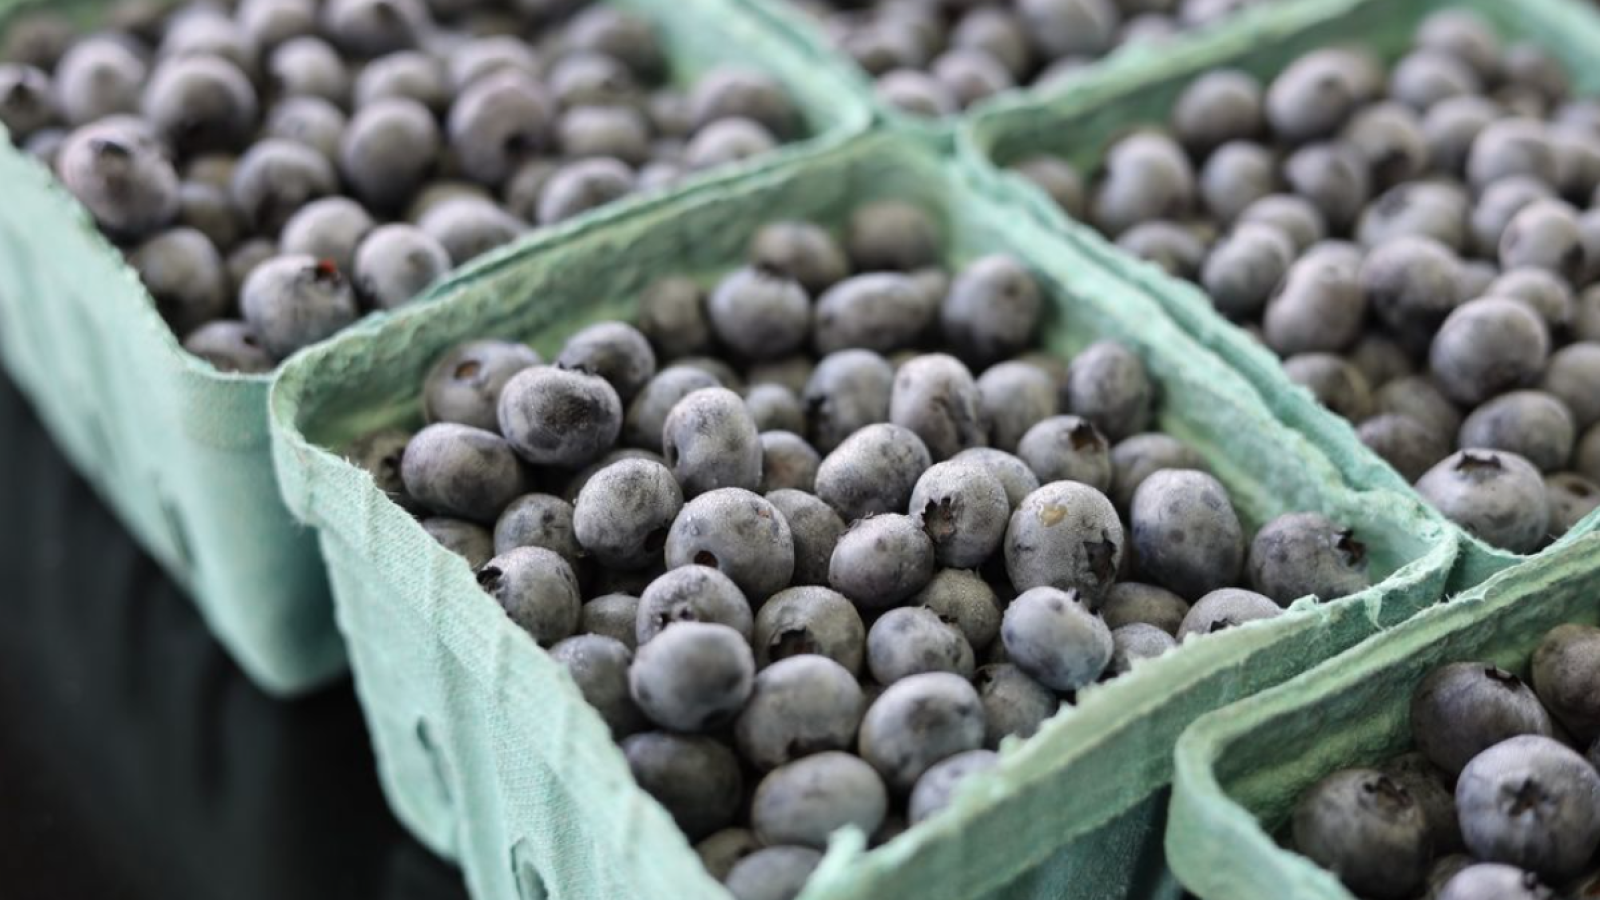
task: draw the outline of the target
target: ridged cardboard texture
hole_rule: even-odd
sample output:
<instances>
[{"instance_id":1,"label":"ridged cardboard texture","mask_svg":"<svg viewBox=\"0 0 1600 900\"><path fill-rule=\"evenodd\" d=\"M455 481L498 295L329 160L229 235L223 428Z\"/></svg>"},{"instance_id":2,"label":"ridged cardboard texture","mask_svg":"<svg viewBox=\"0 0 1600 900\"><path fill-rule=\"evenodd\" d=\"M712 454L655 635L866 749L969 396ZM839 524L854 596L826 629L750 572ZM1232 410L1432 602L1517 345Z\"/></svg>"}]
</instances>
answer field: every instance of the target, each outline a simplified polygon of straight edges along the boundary
<instances>
[{"instance_id":1,"label":"ridged cardboard texture","mask_svg":"<svg viewBox=\"0 0 1600 900\"><path fill-rule=\"evenodd\" d=\"M1591 4L1558 0L1421 0L1399 3L1382 0L1294 0L1251 9L1226 26L1115 68L1097 69L1055 92L1007 96L984 106L968 119L956 141L964 162L993 190L1006 192L1085 253L1113 268L1156 298L1183 329L1259 387L1276 416L1310 438L1354 486L1379 488L1416 496L1403 478L1359 441L1351 424L1309 399L1309 393L1289 382L1275 355L1217 313L1202 289L1122 251L1088 225L1070 219L1041 191L1004 167L1034 152L1062 154L1088 177L1115 138L1141 125L1164 123L1177 96L1195 77L1214 69L1239 68L1268 79L1307 51L1334 44L1354 44L1392 61L1408 48L1417 23L1431 12L1446 8L1471 9L1509 38L1531 40L1545 48L1568 68L1576 93L1600 93L1600 70L1592 62L1595 48L1600 47L1600 16ZM1446 523L1467 542L1452 588L1465 588L1526 557L1496 549ZM1600 527L1600 514L1593 515L1567 536L1568 541Z\"/></svg>"},{"instance_id":2,"label":"ridged cardboard texture","mask_svg":"<svg viewBox=\"0 0 1600 900\"><path fill-rule=\"evenodd\" d=\"M1344 487L1334 466L1276 419L1247 382L1175 328L1148 297L1009 208L985 201L962 172L918 141L892 134L870 134L782 167L733 178L526 244L441 286L433 302L366 325L291 361L273 392L274 452L289 508L319 531L388 798L405 823L435 850L462 861L475 897L563 898L723 897L665 812L637 788L608 732L561 670L479 589L466 563L438 546L364 474L330 450L377 426L419 425L419 383L437 356L458 341L493 336L526 340L547 354L585 323L631 314L635 297L656 277L688 273L709 279L741 262L751 230L767 220L804 217L838 230L858 203L890 197L915 201L939 216L953 266L990 252L1011 251L1037 272L1053 301L1049 349L1067 355L1097 338L1116 338L1142 356L1164 395L1160 427L1194 445L1230 489L1248 528L1290 510L1318 509L1353 526L1370 548L1377 587L1341 601L1297 604L1289 615L1212 635L1088 692L1030 742L1008 746L995 773L977 780L949 812L868 853L860 833L840 834L804 895L808 900L898 897L951 900L1000 895L1101 898L1146 891L1160 847L1154 842L1175 738L1198 715L1292 676L1438 600L1458 543L1410 498Z\"/></svg>"},{"instance_id":3,"label":"ridged cardboard texture","mask_svg":"<svg viewBox=\"0 0 1600 900\"><path fill-rule=\"evenodd\" d=\"M78 205L43 168L0 138L0 359L67 453L145 546L193 596L213 632L256 683L275 695L303 692L341 674L346 665L314 536L290 519L280 500L270 458L266 402L270 377L222 374L183 351L137 278ZM812 146L831 144L867 127L871 115L836 61L822 58L724 0L675 0L670 4L617 0L613 3L655 21L678 83L686 83L717 62L737 62L767 71L785 84L805 113ZM109 0L50 4L91 23ZM735 168L760 168L806 150L792 146ZM35 4L0 0L0 18Z\"/></svg>"},{"instance_id":4,"label":"ridged cardboard texture","mask_svg":"<svg viewBox=\"0 0 1600 900\"><path fill-rule=\"evenodd\" d=\"M1205 900L1355 900L1337 878L1308 859L1279 846L1272 836L1287 819L1302 792L1327 774L1342 768L1380 763L1410 749L1409 702L1415 687L1431 670L1450 662L1487 661L1527 678L1533 649L1549 630L1562 623L1600 624L1600 534L1589 534L1507 570L1467 592L1274 689L1201 718L1181 737L1176 754L1177 774L1166 841L1169 862L1182 883Z\"/></svg>"}]
</instances>

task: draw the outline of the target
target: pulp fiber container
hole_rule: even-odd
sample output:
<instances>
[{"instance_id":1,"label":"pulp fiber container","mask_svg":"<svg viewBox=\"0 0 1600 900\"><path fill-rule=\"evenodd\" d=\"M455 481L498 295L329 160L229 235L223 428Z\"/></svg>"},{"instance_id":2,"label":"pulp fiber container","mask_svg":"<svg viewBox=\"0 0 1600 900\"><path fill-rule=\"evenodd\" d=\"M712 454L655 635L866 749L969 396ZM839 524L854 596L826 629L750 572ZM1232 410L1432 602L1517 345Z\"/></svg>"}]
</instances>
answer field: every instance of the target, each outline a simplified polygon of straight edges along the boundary
<instances>
[{"instance_id":1,"label":"pulp fiber container","mask_svg":"<svg viewBox=\"0 0 1600 900\"><path fill-rule=\"evenodd\" d=\"M271 376L222 373L183 350L134 272L95 227L88 213L40 166L0 135L0 363L22 389L65 452L145 546L195 599L213 632L256 683L273 694L301 693L343 672L346 664L313 534L294 522L282 505L271 464L266 402ZM726 0L676 0L670 6L627 0L612 3L654 21L678 83L687 83L717 62L736 62L764 70L783 81L803 110L812 145L834 143L866 127L871 116L837 65L769 30ZM52 4L91 24L113 0ZM802 152L792 145L738 168L760 167ZM0 15L9 17L30 4L0 0Z\"/></svg>"},{"instance_id":2,"label":"pulp fiber container","mask_svg":"<svg viewBox=\"0 0 1600 900\"><path fill-rule=\"evenodd\" d=\"M987 253L1011 252L1036 272L1052 302L1047 347L1064 357L1099 338L1115 338L1143 357L1164 398L1158 425L1196 448L1225 483L1249 529L1287 510L1320 510L1352 526L1369 547L1377 587L1335 602L1300 601L1287 615L1210 635L1092 690L1027 743L1007 745L997 771L976 780L949 812L870 852L861 833L841 833L803 896L832 899L1145 896L1159 856L1159 825L1174 739L1199 714L1288 678L1438 600L1458 544L1415 500L1381 490L1353 491L1308 440L1276 420L1254 387L1172 325L1156 304L1095 261L984 194L935 146L890 131L616 214L534 240L447 282L428 303L358 328L290 362L272 394L275 457L288 506L319 532L387 796L399 816L430 848L462 862L475 897L490 898L724 898L666 812L636 787L607 729L561 669L480 590L466 562L438 545L335 449L377 427L420 425L419 385L436 358L455 343L485 336L526 340L549 357L573 331L593 322L631 314L639 293L660 276L688 273L709 280L740 264L752 230L769 220L804 218L839 232L855 205L883 197L913 201L938 216L948 263L957 267Z\"/></svg>"},{"instance_id":3,"label":"pulp fiber container","mask_svg":"<svg viewBox=\"0 0 1600 900\"><path fill-rule=\"evenodd\" d=\"M1415 686L1435 668L1456 661L1490 662L1527 679L1533 650L1548 631L1561 623L1600 624L1600 534L1590 533L1504 571L1475 588L1274 689L1201 718L1181 737L1176 754L1177 773L1166 840L1169 863L1185 886L1206 900L1355 900L1333 874L1273 841L1303 791L1334 770L1381 763L1412 748L1408 706Z\"/></svg>"},{"instance_id":4,"label":"pulp fiber container","mask_svg":"<svg viewBox=\"0 0 1600 900\"><path fill-rule=\"evenodd\" d=\"M1600 93L1600 69L1591 62L1600 45L1600 17L1589 4L1564 0L1422 0L1400 3L1383 0L1292 0L1251 9L1223 27L1169 46L1165 55L1142 66L1094 72L1053 93L1009 96L984 106L965 122L959 138L961 156L982 182L1013 187L1021 204L1088 256L1098 259L1155 298L1182 328L1257 386L1274 414L1310 439L1354 486L1379 488L1416 496L1402 477L1361 443L1349 422L1323 408L1287 379L1276 356L1216 312L1203 290L1121 250L1090 226L1071 219L1043 192L1005 167L1040 151L1063 155L1088 179L1114 139L1140 126L1165 123L1175 99L1195 78L1218 68L1239 68L1268 80L1305 52L1332 45L1356 45L1392 63L1408 48L1418 22L1434 11L1453 7L1477 12L1508 40L1532 40L1560 60L1572 77L1575 94ZM1465 542L1461 563L1450 584L1463 589L1526 557L1495 548L1445 521ZM1600 523L1598 514L1587 519L1589 529Z\"/></svg>"}]
</instances>

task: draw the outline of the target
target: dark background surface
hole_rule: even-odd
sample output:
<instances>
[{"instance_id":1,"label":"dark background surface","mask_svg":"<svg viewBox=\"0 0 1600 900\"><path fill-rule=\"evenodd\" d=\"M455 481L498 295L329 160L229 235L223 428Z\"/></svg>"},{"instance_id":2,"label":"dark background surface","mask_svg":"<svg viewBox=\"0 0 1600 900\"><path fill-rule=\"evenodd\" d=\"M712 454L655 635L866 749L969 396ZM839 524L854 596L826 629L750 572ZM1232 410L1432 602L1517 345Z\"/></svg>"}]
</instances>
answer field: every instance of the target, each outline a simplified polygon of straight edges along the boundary
<instances>
[{"instance_id":1,"label":"dark background surface","mask_svg":"<svg viewBox=\"0 0 1600 900\"><path fill-rule=\"evenodd\" d=\"M281 704L256 691L211 638L193 606L164 576L63 459L12 384L0 375L0 896L12 900L217 900L465 900L460 875L409 838L384 806L359 708L347 682L307 700Z\"/></svg>"}]
</instances>

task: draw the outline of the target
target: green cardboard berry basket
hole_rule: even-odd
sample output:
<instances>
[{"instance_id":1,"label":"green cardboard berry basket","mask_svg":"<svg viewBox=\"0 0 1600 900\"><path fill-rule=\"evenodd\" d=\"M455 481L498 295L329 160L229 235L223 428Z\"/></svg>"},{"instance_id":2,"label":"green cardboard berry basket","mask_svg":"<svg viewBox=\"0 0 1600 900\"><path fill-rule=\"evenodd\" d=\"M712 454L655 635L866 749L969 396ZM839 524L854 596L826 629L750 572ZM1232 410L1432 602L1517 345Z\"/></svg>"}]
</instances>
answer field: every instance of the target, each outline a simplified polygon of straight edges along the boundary
<instances>
[{"instance_id":1,"label":"green cardboard berry basket","mask_svg":"<svg viewBox=\"0 0 1600 900\"><path fill-rule=\"evenodd\" d=\"M250 677L266 691L284 696L309 690L342 673L347 666L314 536L295 522L282 505L271 464L266 401L271 376L224 374L183 351L135 274L95 228L88 214L43 168L0 136L0 362L23 390L63 449L151 553L194 598L212 630ZM765 70L786 85L802 109L813 146L837 142L867 127L871 114L840 66L773 31L726 0L678 0L670 5L636 0L606 0L655 22L677 81L686 83L717 62L735 62ZM114 0L76 0L49 4L91 24ZM805 152L805 145L791 145L737 169L759 168ZM43 4L0 0L0 27L19 10Z\"/></svg>"},{"instance_id":2,"label":"green cardboard berry basket","mask_svg":"<svg viewBox=\"0 0 1600 900\"><path fill-rule=\"evenodd\" d=\"M1415 685L1439 665L1463 661L1488 661L1527 678L1532 652L1547 631L1563 623L1600 624L1600 534L1589 534L1506 570L1473 589L1272 690L1202 717L1181 738L1176 753L1177 774L1166 841L1169 862L1184 885L1206 900L1355 900L1336 878L1304 857L1279 846L1272 836L1286 822L1301 793L1326 775L1341 768L1376 764L1410 749L1409 702Z\"/></svg>"},{"instance_id":3,"label":"green cardboard berry basket","mask_svg":"<svg viewBox=\"0 0 1600 900\"><path fill-rule=\"evenodd\" d=\"M1436 602L1457 556L1457 541L1410 497L1347 488L1332 463L1274 417L1254 388L1174 326L1154 302L1011 207L990 202L938 144L891 131L868 134L782 166L731 178L528 242L441 285L427 303L357 328L292 360L271 393L275 459L289 508L318 530L387 796L399 816L429 847L462 863L478 898L725 898L664 811L636 787L606 728L558 666L482 592L465 562L442 548L334 449L373 428L419 424L419 383L439 353L461 340L491 336L525 340L547 354L584 324L631 313L635 298L655 278L684 272L709 279L739 264L753 228L779 218L806 218L838 230L857 204L884 197L915 201L937 215L953 266L990 252L1011 251L1036 271L1054 301L1048 348L1065 355L1100 337L1120 339L1143 358L1165 397L1159 426L1193 445L1230 489L1248 527L1290 510L1318 509L1353 526L1370 547L1377 587L1332 603L1303 601L1282 617L1209 636L1092 691L1029 742L1005 748L998 771L977 781L948 813L869 853L861 833L839 834L804 897L835 900L898 897L940 900L1011 896L1103 898L1145 892L1159 849L1159 825L1175 737L1196 716L1289 677Z\"/></svg>"},{"instance_id":4,"label":"green cardboard berry basket","mask_svg":"<svg viewBox=\"0 0 1600 900\"><path fill-rule=\"evenodd\" d=\"M1574 0L1405 0L1288 0L1252 9L1222 27L1170 46L1162 58L1141 67L1093 72L1050 94L1003 97L974 112L964 123L957 141L963 162L992 190L1011 193L1019 203L1084 253L1108 265L1155 297L1184 330L1259 387L1275 415L1312 440L1352 485L1416 495L1402 477L1361 443L1350 424L1316 403L1289 382L1274 354L1216 312L1203 290L1121 250L1089 226L1069 218L1039 189L1004 167L1032 153L1047 151L1064 155L1087 177L1112 141L1136 126L1163 122L1180 92L1196 77L1217 68L1240 68L1265 78L1274 75L1303 53L1331 44L1352 43L1392 61L1406 49L1418 22L1431 12L1450 7L1475 10L1508 39L1532 40L1556 56L1570 72L1576 94L1600 94L1600 69L1592 61L1600 45L1600 15L1591 4ZM1451 588L1468 588L1497 571L1529 557L1494 548L1446 522L1464 541L1463 555ZM1598 513L1568 535L1568 540L1600 526Z\"/></svg>"}]
</instances>

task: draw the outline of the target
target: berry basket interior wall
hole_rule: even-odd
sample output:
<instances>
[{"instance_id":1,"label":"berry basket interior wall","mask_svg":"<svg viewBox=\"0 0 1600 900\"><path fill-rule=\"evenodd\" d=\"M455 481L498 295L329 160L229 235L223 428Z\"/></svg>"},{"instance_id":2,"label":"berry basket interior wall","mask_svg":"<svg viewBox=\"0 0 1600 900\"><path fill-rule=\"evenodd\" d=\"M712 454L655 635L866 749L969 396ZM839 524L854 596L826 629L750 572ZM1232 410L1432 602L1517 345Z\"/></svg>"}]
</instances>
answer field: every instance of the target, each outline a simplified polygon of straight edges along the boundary
<instances>
[{"instance_id":1,"label":"berry basket interior wall","mask_svg":"<svg viewBox=\"0 0 1600 900\"><path fill-rule=\"evenodd\" d=\"M1458 543L1410 498L1348 489L1329 462L1274 418L1240 377L1181 333L1152 302L1015 212L985 200L958 168L918 140L878 132L785 166L731 178L539 239L442 284L429 303L358 327L340 341L302 354L286 368L272 395L275 457L290 509L319 530L387 795L402 820L435 850L461 860L477 897L543 896L530 885L547 885L558 897L724 897L665 812L636 787L608 731L560 669L478 587L466 563L439 546L362 471L328 450L377 427L418 423L420 381L439 354L462 339L516 337L548 352L583 324L631 313L634 298L656 277L687 272L708 277L737 265L753 228L776 218L805 218L838 230L856 204L889 197L913 201L938 214L951 264L1006 250L1034 269L1054 302L1047 344L1065 354L1100 338L1116 338L1140 355L1167 398L1159 425L1197 448L1230 490L1247 528L1288 510L1317 509L1352 526L1371 549L1375 587L1335 603L1299 602L1293 614L1212 635L1090 691L1028 743L1006 747L998 770L978 779L947 813L868 853L860 833L840 833L803 896L835 898L910 896L939 900L995 895L1011 883L1014 896L1124 896L1156 850L1149 834L1170 776L1170 749L1181 729L1201 713L1289 677L1438 600Z\"/></svg>"},{"instance_id":2,"label":"berry basket interior wall","mask_svg":"<svg viewBox=\"0 0 1600 900\"><path fill-rule=\"evenodd\" d=\"M215 635L256 683L273 694L296 694L315 687L346 671L345 651L333 621L325 575L313 536L284 511L271 464L266 406L270 376L221 373L183 350L137 277L76 201L33 159L0 138L0 360L72 460L146 547L192 595ZM844 138L867 127L871 114L838 65L777 34L724 0L684 0L669 5L617 0L613 3L655 22L676 82L687 82L718 62L736 62L766 71L784 83L804 115L810 139L734 168L757 168ZM117 0L73 0L49 5L85 23L94 23ZM38 4L26 0L0 0L0 30L16 14Z\"/></svg>"},{"instance_id":3,"label":"berry basket interior wall","mask_svg":"<svg viewBox=\"0 0 1600 900\"><path fill-rule=\"evenodd\" d=\"M1382 762L1410 747L1409 706L1414 686L1436 667L1450 662L1486 660L1525 678L1534 647L1556 624L1600 624L1600 535L1590 534L1500 573L1476 588L1276 688L1202 718L1182 736L1176 755L1177 772L1167 838L1168 860L1183 883L1206 900L1261 900L1290 897L1318 900L1352 900L1352 895L1333 875L1276 843L1273 836L1305 789L1336 769Z\"/></svg>"},{"instance_id":4,"label":"berry basket interior wall","mask_svg":"<svg viewBox=\"0 0 1600 900\"><path fill-rule=\"evenodd\" d=\"M1083 251L1110 266L1155 297L1184 330L1244 374L1280 418L1313 441L1353 484L1415 495L1401 475L1363 445L1348 422L1308 399L1310 394L1289 381L1274 354L1217 313L1203 290L1121 250L1091 227L1070 218L1038 188L1003 167L1038 151L1060 153L1084 174L1092 171L1110 142L1138 126L1164 122L1178 95L1195 78L1214 69L1238 68L1263 77L1274 75L1303 53L1333 44L1352 43L1391 61L1406 49L1418 22L1437 9L1460 8L1478 13L1503 35L1535 41L1568 67L1576 94L1600 94L1600 68L1593 64L1594 49L1600 46L1600 16L1590 4L1556 0L1525 0L1511 5L1492 0L1421 0L1399 4L1377 0L1293 0L1257 9L1226 26L1173 46L1163 59L1141 69L1090 73L1058 93L1011 96L987 105L965 120L957 141L962 162L995 191L1007 193ZM1460 567L1452 578L1452 587L1465 588L1527 557L1494 548L1448 523L1466 541ZM1569 541L1600 526L1600 516L1592 515L1566 535Z\"/></svg>"}]
</instances>

